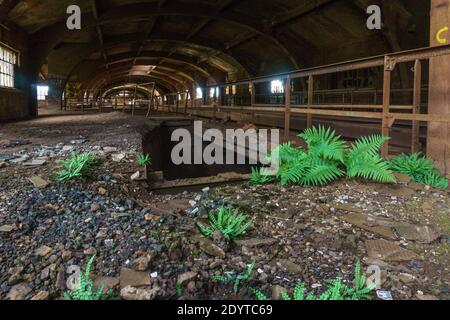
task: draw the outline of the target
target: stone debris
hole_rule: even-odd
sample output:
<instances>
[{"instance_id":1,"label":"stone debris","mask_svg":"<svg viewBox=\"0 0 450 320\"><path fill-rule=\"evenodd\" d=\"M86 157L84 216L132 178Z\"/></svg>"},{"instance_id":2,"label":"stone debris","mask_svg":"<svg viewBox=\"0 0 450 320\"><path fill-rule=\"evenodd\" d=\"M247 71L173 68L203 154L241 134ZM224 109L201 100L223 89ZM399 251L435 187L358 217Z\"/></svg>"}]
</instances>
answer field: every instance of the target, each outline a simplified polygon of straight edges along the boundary
<instances>
[{"instance_id":1,"label":"stone debris","mask_svg":"<svg viewBox=\"0 0 450 320\"><path fill-rule=\"evenodd\" d=\"M45 300L49 300L50 293L47 291L41 291L36 294L36 295L31 298L31 300L38 300L42 301Z\"/></svg>"},{"instance_id":2,"label":"stone debris","mask_svg":"<svg viewBox=\"0 0 450 320\"><path fill-rule=\"evenodd\" d=\"M432 228L428 226L418 226L406 223L397 223L395 226L395 230L399 235L401 237L407 240L420 242L421 243L430 243L437 240L441 235Z\"/></svg>"},{"instance_id":3,"label":"stone debris","mask_svg":"<svg viewBox=\"0 0 450 320\"><path fill-rule=\"evenodd\" d=\"M52 248L49 247L45 245L44 245L36 249L36 250L34 254L37 256L41 257L45 257L49 255L52 251Z\"/></svg>"},{"instance_id":4,"label":"stone debris","mask_svg":"<svg viewBox=\"0 0 450 320\"><path fill-rule=\"evenodd\" d=\"M6 300L25 300L25 299L29 293L31 293L32 290L30 286L26 283L22 283L20 284L14 285L6 296Z\"/></svg>"},{"instance_id":5,"label":"stone debris","mask_svg":"<svg viewBox=\"0 0 450 320\"><path fill-rule=\"evenodd\" d=\"M113 291L119 288L120 284L120 278L118 277L95 277L94 284L94 289L98 289L103 286L103 293L105 294L109 291Z\"/></svg>"},{"instance_id":6,"label":"stone debris","mask_svg":"<svg viewBox=\"0 0 450 320\"><path fill-rule=\"evenodd\" d=\"M394 242L383 240L367 240L366 243L366 247L368 254L368 256L372 258L390 262L396 262L416 260L421 260L421 257L415 253L409 250L400 247Z\"/></svg>"},{"instance_id":7,"label":"stone debris","mask_svg":"<svg viewBox=\"0 0 450 320\"><path fill-rule=\"evenodd\" d=\"M137 259L133 262L133 269L137 271L146 271L150 268L151 256L147 255L145 256L143 256Z\"/></svg>"},{"instance_id":8,"label":"stone debris","mask_svg":"<svg viewBox=\"0 0 450 320\"><path fill-rule=\"evenodd\" d=\"M126 155L124 153L121 153L117 154L113 154L111 157L114 162L120 162L125 159Z\"/></svg>"},{"instance_id":9,"label":"stone debris","mask_svg":"<svg viewBox=\"0 0 450 320\"><path fill-rule=\"evenodd\" d=\"M298 265L289 260L285 259L280 259L275 262L276 266L282 270L282 271L290 273L296 275L297 273L297 275L302 273L303 269Z\"/></svg>"},{"instance_id":10,"label":"stone debris","mask_svg":"<svg viewBox=\"0 0 450 320\"><path fill-rule=\"evenodd\" d=\"M211 240L207 239L203 239L200 243L200 249L202 250L209 255L221 258L225 258L226 256L226 254L224 250L212 242Z\"/></svg>"},{"instance_id":11,"label":"stone debris","mask_svg":"<svg viewBox=\"0 0 450 320\"><path fill-rule=\"evenodd\" d=\"M438 298L432 295L418 294L416 294L416 298L419 300L424 301L430 301L439 300Z\"/></svg>"},{"instance_id":12,"label":"stone debris","mask_svg":"<svg viewBox=\"0 0 450 320\"><path fill-rule=\"evenodd\" d=\"M130 178L132 181L138 180L141 176L140 172L138 171L134 173Z\"/></svg>"},{"instance_id":13,"label":"stone debris","mask_svg":"<svg viewBox=\"0 0 450 320\"><path fill-rule=\"evenodd\" d=\"M190 271L192 272L187 272L182 274L177 277L177 283L181 285L185 284L185 283L190 281L196 278L198 274L199 273L195 272Z\"/></svg>"},{"instance_id":14,"label":"stone debris","mask_svg":"<svg viewBox=\"0 0 450 320\"><path fill-rule=\"evenodd\" d=\"M255 247L268 246L276 244L278 241L279 240L270 238L262 239L258 239L254 238L256 239L241 240L237 240L235 241L238 245L248 247Z\"/></svg>"},{"instance_id":15,"label":"stone debris","mask_svg":"<svg viewBox=\"0 0 450 320\"><path fill-rule=\"evenodd\" d=\"M159 287L155 287L150 289L145 289L135 288L131 286L127 286L123 288L122 288L120 293L121 297L125 300L135 300L140 301L149 300L153 300L161 290Z\"/></svg>"},{"instance_id":16,"label":"stone debris","mask_svg":"<svg viewBox=\"0 0 450 320\"><path fill-rule=\"evenodd\" d=\"M0 226L0 232L5 233L9 233L15 230L16 230L16 226L14 225L2 225L4 226Z\"/></svg>"},{"instance_id":17,"label":"stone debris","mask_svg":"<svg viewBox=\"0 0 450 320\"><path fill-rule=\"evenodd\" d=\"M135 271L131 269L127 268L122 268L120 272L120 287L123 288L129 286L137 288L151 285L151 281L150 276L147 272L143 272Z\"/></svg>"},{"instance_id":18,"label":"stone debris","mask_svg":"<svg viewBox=\"0 0 450 320\"><path fill-rule=\"evenodd\" d=\"M391 228L387 226L386 220L382 221L381 219L376 217L372 217L358 213L354 213L341 217L341 219L347 222L372 233L377 234L385 238L396 240L397 238L395 234ZM393 225L395 221L391 221L389 224Z\"/></svg>"},{"instance_id":19,"label":"stone debris","mask_svg":"<svg viewBox=\"0 0 450 320\"><path fill-rule=\"evenodd\" d=\"M46 162L48 161L39 159L35 159L28 162L23 163L24 166L41 166L45 164L46 164Z\"/></svg>"},{"instance_id":20,"label":"stone debris","mask_svg":"<svg viewBox=\"0 0 450 320\"><path fill-rule=\"evenodd\" d=\"M35 188L42 189L46 188L49 184L49 182L48 182L42 178L38 176L34 176L30 178L29 177L29 181L33 184Z\"/></svg>"}]
</instances>

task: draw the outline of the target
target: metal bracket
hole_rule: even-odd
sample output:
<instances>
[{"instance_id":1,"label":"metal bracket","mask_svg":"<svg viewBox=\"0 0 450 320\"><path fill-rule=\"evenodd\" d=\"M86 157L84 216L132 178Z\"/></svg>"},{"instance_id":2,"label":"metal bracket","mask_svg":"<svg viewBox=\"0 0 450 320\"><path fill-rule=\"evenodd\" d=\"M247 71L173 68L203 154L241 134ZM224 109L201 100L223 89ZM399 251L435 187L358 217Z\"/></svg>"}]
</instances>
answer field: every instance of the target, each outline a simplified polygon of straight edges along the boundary
<instances>
[{"instance_id":1,"label":"metal bracket","mask_svg":"<svg viewBox=\"0 0 450 320\"><path fill-rule=\"evenodd\" d=\"M385 59L384 66L384 70L387 71L393 71L395 68L397 61L395 58L393 58L386 56Z\"/></svg>"}]
</instances>

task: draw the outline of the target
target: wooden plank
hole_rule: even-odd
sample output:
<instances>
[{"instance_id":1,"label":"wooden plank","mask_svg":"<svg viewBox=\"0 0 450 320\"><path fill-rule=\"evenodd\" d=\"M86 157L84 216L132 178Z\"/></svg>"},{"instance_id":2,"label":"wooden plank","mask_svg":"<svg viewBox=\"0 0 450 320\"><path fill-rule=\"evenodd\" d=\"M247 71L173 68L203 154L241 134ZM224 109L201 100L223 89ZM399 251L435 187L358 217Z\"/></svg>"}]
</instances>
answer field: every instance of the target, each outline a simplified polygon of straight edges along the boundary
<instances>
[{"instance_id":1,"label":"wooden plank","mask_svg":"<svg viewBox=\"0 0 450 320\"><path fill-rule=\"evenodd\" d=\"M413 114L420 114L421 96L421 91L422 69L421 60L416 60L414 68L414 78L413 101ZM419 139L420 127L420 121L412 121L412 144L411 149L412 153L420 152L421 148Z\"/></svg>"},{"instance_id":2,"label":"wooden plank","mask_svg":"<svg viewBox=\"0 0 450 320\"><path fill-rule=\"evenodd\" d=\"M291 104L291 80L290 76L288 76L285 83L285 115L284 136L284 140L285 142L289 141L290 136L290 132Z\"/></svg>"},{"instance_id":3,"label":"wooden plank","mask_svg":"<svg viewBox=\"0 0 450 320\"><path fill-rule=\"evenodd\" d=\"M308 79L308 104L307 108L309 109L313 106L314 102L313 100L314 94L314 79L312 75L310 75ZM312 114L307 114L307 128L311 128L313 119L312 118Z\"/></svg>"},{"instance_id":4,"label":"wooden plank","mask_svg":"<svg viewBox=\"0 0 450 320\"><path fill-rule=\"evenodd\" d=\"M429 96L428 114L450 114L450 56L446 56L430 58ZM450 127L448 123L431 122L428 126L427 143L427 154L435 161L442 171L449 175L450 171ZM437 37L439 30L445 27L450 27L450 0L431 0L431 9L430 46L433 47L443 48L443 44L439 43ZM450 37L447 33L447 44L450 40Z\"/></svg>"},{"instance_id":5,"label":"wooden plank","mask_svg":"<svg viewBox=\"0 0 450 320\"><path fill-rule=\"evenodd\" d=\"M391 69L388 65L390 60L386 58L385 62L385 66L383 84L383 103L382 116L383 114L382 121L382 128L381 132L383 136L389 136L390 130L389 110L390 106L391 86ZM387 157L389 152L389 145L387 141L383 146L381 153L383 157Z\"/></svg>"}]
</instances>

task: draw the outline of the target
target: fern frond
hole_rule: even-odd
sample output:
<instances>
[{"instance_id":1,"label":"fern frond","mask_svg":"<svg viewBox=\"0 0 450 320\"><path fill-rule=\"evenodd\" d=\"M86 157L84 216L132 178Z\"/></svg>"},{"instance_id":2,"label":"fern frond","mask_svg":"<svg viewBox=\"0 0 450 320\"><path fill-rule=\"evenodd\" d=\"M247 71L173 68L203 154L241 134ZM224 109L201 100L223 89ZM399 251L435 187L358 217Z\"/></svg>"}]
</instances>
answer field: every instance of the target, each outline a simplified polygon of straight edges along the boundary
<instances>
[{"instance_id":1,"label":"fern frond","mask_svg":"<svg viewBox=\"0 0 450 320\"><path fill-rule=\"evenodd\" d=\"M391 172L389 163L384 161L381 157L377 156L371 156L368 155L364 156L360 156L357 161L354 161L349 164L347 168L347 178L353 178L357 177L384 183L392 183L397 182L395 178L392 171Z\"/></svg>"},{"instance_id":2,"label":"fern frond","mask_svg":"<svg viewBox=\"0 0 450 320\"><path fill-rule=\"evenodd\" d=\"M390 140L390 138L379 135L374 135L366 137L362 137L358 139L353 143L351 148L348 152L347 159L350 161L356 160L361 156L367 156L365 155L374 156L378 156L384 143Z\"/></svg>"},{"instance_id":3,"label":"fern frond","mask_svg":"<svg viewBox=\"0 0 450 320\"><path fill-rule=\"evenodd\" d=\"M314 158L318 158L338 161L342 163L344 162L344 157L346 146L344 142L341 137L336 135L335 131L330 128L326 129L323 125L318 127L308 128L301 134L298 136L304 139L308 146L308 153L314 157Z\"/></svg>"},{"instance_id":4,"label":"fern frond","mask_svg":"<svg viewBox=\"0 0 450 320\"><path fill-rule=\"evenodd\" d=\"M322 160L315 160L311 161L307 171L304 175L300 181L302 185L313 186L324 185L329 183L335 180L339 177L343 175L343 171L334 163L330 161Z\"/></svg>"}]
</instances>

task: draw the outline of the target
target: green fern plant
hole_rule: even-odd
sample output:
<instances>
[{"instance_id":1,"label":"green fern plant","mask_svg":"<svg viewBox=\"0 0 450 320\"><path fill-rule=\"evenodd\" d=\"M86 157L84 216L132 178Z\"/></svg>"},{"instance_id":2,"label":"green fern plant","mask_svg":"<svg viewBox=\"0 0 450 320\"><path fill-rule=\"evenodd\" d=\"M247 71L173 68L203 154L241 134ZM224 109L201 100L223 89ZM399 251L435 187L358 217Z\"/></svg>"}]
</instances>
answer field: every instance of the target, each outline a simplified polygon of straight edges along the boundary
<instances>
[{"instance_id":1,"label":"green fern plant","mask_svg":"<svg viewBox=\"0 0 450 320\"><path fill-rule=\"evenodd\" d=\"M445 189L448 188L448 179L443 176L437 166L433 162L430 158L428 158L421 153L415 153L410 155L402 154L394 158L390 161L390 165L393 171L400 173L405 174L412 178L415 182L423 184L432 186L433 187Z\"/></svg>"},{"instance_id":2,"label":"green fern plant","mask_svg":"<svg viewBox=\"0 0 450 320\"><path fill-rule=\"evenodd\" d=\"M384 183L396 182L395 178L388 162L383 160L379 154L382 147L390 138L377 135L367 137L363 137L357 140L352 146L348 152L345 161L347 169L347 178L355 178L357 177Z\"/></svg>"},{"instance_id":3,"label":"green fern plant","mask_svg":"<svg viewBox=\"0 0 450 320\"><path fill-rule=\"evenodd\" d=\"M388 162L383 160L380 154L381 148L389 138L377 135L359 138L348 150L344 141L331 129L320 126L307 129L299 135L307 143L307 152L298 147L294 147L289 143L282 144L270 155L269 160L274 161L277 155L280 165L276 177L283 185L292 184L308 186L314 186L325 185L345 175L349 178L361 178L386 183L396 181ZM252 174L252 181L259 182L257 172Z\"/></svg>"},{"instance_id":4,"label":"green fern plant","mask_svg":"<svg viewBox=\"0 0 450 320\"><path fill-rule=\"evenodd\" d=\"M231 282L233 282L233 291L237 294L239 290L239 286L244 282L246 282L250 281L253 275L253 271L256 263L255 259L247 268L245 272L241 274L236 275L234 272L228 272L227 271L226 276L214 276L211 278L213 281L217 281L223 284L227 284Z\"/></svg>"},{"instance_id":5,"label":"green fern plant","mask_svg":"<svg viewBox=\"0 0 450 320\"><path fill-rule=\"evenodd\" d=\"M137 162L139 166L144 167L152 164L152 160L150 156L151 155L145 154L139 154L136 159Z\"/></svg>"},{"instance_id":6,"label":"green fern plant","mask_svg":"<svg viewBox=\"0 0 450 320\"><path fill-rule=\"evenodd\" d=\"M217 217L213 211L211 211L209 217L209 221L210 225L206 226L200 223L197 224L202 234L206 236L210 236L216 231L220 231L227 240L232 240L240 236L252 225L253 221L252 219L247 219L247 216L242 213L236 213L231 209L223 206L218 210Z\"/></svg>"},{"instance_id":7,"label":"green fern plant","mask_svg":"<svg viewBox=\"0 0 450 320\"><path fill-rule=\"evenodd\" d=\"M273 177L271 176L262 174L260 169L258 168L252 167L252 171L250 180L250 184L255 185L262 185L267 184L273 182Z\"/></svg>"},{"instance_id":8,"label":"green fern plant","mask_svg":"<svg viewBox=\"0 0 450 320\"><path fill-rule=\"evenodd\" d=\"M66 300L105 300L110 299L112 295L111 290L105 294L103 293L104 289L104 284L101 284L97 290L94 289L94 283L90 277L90 273L93 262L95 258L94 254L90 259L87 265L84 273L80 273L79 280L79 285L77 289L68 292L64 295Z\"/></svg>"},{"instance_id":9,"label":"green fern plant","mask_svg":"<svg viewBox=\"0 0 450 320\"><path fill-rule=\"evenodd\" d=\"M331 128L326 129L323 125L318 127L308 128L302 133L298 136L304 139L308 147L308 152L312 158L319 159L331 160L340 162L344 164L344 159L345 151L346 147L344 142L340 136L336 135L335 131L332 131Z\"/></svg>"},{"instance_id":10,"label":"green fern plant","mask_svg":"<svg viewBox=\"0 0 450 320\"><path fill-rule=\"evenodd\" d=\"M296 284L292 297L287 291L281 291L281 296L284 300L289 301L293 300L297 301L310 300L367 300L371 299L370 294L375 288L373 285L367 286L366 283L366 274L361 272L361 265L359 260L358 260L355 267L355 275L352 288L342 282L342 278L338 277L328 282L329 284L323 293L317 296L312 292L306 293L304 284L300 281ZM258 300L268 300L267 296L259 290L256 289L252 290Z\"/></svg>"},{"instance_id":11,"label":"green fern plant","mask_svg":"<svg viewBox=\"0 0 450 320\"><path fill-rule=\"evenodd\" d=\"M57 161L62 165L63 169L56 174L58 182L66 182L70 180L75 179L82 178L89 174L90 167L96 162L96 157L89 153L76 154L76 153L72 151L71 158L64 160Z\"/></svg>"}]
</instances>

